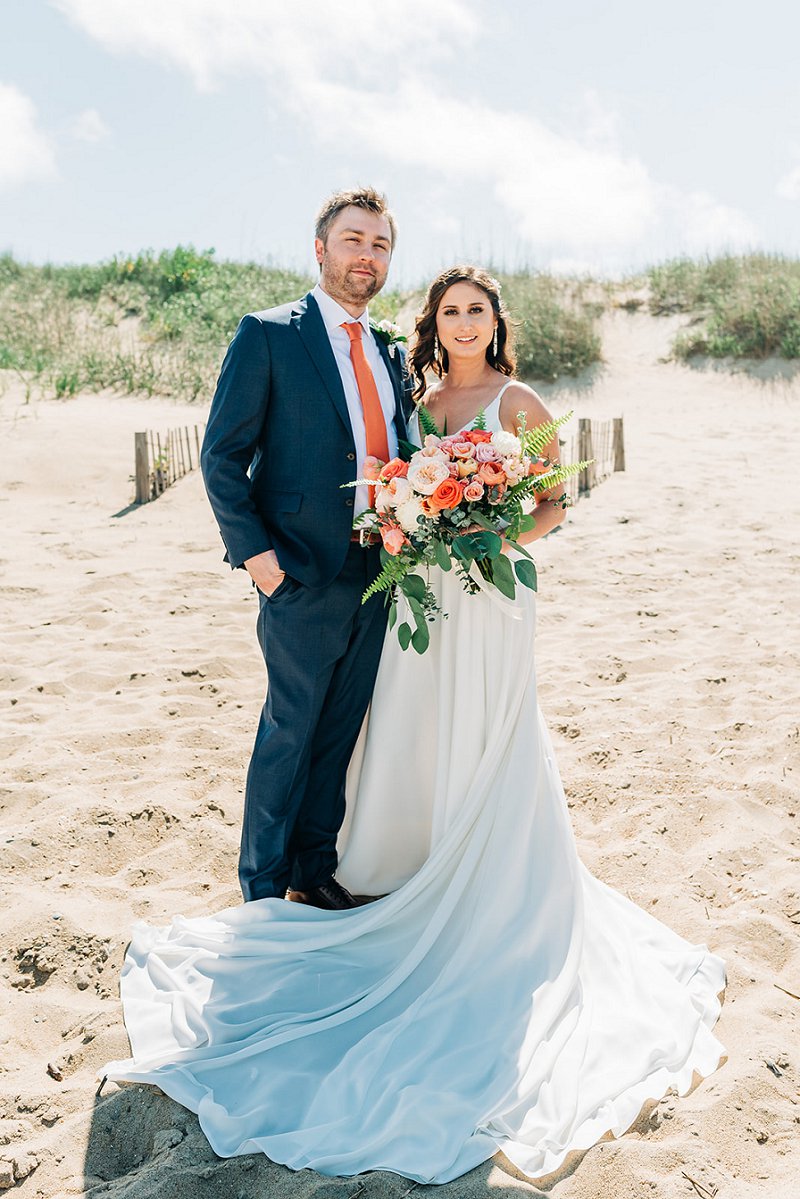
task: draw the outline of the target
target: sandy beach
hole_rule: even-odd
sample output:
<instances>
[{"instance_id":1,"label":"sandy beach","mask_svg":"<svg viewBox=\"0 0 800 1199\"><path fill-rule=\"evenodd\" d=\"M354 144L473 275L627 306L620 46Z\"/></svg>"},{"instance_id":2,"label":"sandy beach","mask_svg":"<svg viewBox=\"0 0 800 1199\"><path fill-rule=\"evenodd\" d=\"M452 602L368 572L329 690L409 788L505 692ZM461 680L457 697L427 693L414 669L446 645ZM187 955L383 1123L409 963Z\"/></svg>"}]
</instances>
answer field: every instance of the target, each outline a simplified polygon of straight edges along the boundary
<instances>
[{"instance_id":1,"label":"sandy beach","mask_svg":"<svg viewBox=\"0 0 800 1199\"><path fill-rule=\"evenodd\" d=\"M501 1156L445 1187L426 1187L386 1173L330 1180L305 1170L296 1175L259 1157L217 1160L190 1113L148 1087L110 1085L96 1098L96 1070L129 1051L118 996L118 974L132 923L204 913L239 903L236 869L244 776L266 679L254 634L257 601L242 572L230 573L198 473L181 480L154 503L132 507L133 433L204 420L205 409L103 394L62 401L26 400L22 384L6 372L0 404L2 759L0 894L0 1186L25 1199L89 1195L136 1199L391 1199L428 1194L444 1199L543 1194L563 1199L786 1198L797 1195L800 1163L800 640L798 634L800 493L797 464L800 382L661 363L676 321L619 311L603 318L605 365L591 387L542 389L555 408L597 417L624 416L627 466L574 507L565 527L535 548L540 575L538 646L540 701L554 738L581 855L588 868L693 942L704 942L727 961L729 981L718 1034L729 1056L718 1072L684 1097L667 1096L649 1108L626 1135L575 1156L542 1187L521 1179Z\"/></svg>"}]
</instances>

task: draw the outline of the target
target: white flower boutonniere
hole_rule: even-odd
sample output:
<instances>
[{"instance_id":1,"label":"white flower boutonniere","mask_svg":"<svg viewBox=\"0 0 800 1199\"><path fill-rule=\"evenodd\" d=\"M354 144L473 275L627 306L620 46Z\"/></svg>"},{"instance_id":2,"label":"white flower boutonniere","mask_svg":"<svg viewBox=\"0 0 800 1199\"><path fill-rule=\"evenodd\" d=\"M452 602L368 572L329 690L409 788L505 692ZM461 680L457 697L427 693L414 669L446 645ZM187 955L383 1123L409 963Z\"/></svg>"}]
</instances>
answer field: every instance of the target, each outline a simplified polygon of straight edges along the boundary
<instances>
[{"instance_id":1,"label":"white flower boutonniere","mask_svg":"<svg viewBox=\"0 0 800 1199\"><path fill-rule=\"evenodd\" d=\"M371 327L375 336L385 343L388 349L390 357L394 357L396 350L397 343L403 343L407 342L407 337L403 335L398 325L387 319L375 323L371 323Z\"/></svg>"}]
</instances>

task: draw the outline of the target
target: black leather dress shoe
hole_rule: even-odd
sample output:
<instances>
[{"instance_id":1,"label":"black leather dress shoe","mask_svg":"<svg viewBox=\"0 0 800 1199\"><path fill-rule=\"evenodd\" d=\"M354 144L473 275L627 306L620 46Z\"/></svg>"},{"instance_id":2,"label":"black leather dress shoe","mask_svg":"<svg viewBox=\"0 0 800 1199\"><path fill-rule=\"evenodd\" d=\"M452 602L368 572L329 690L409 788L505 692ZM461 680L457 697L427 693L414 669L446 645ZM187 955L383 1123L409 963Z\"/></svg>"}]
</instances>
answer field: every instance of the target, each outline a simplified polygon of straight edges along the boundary
<instances>
[{"instance_id":1,"label":"black leather dress shoe","mask_svg":"<svg viewBox=\"0 0 800 1199\"><path fill-rule=\"evenodd\" d=\"M360 906L358 901L342 886L332 877L330 880L309 891L303 891L288 889L285 898L290 901L302 903L326 910L344 910Z\"/></svg>"}]
</instances>

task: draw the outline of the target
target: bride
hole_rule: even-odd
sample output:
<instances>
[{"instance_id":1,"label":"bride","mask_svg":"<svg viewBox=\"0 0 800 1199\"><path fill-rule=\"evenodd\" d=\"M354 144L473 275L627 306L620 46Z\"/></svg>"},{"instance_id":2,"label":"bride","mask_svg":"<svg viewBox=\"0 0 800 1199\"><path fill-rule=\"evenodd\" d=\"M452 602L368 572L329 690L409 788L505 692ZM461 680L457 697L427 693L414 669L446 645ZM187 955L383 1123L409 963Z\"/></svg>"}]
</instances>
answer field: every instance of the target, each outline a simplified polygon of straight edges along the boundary
<instances>
[{"instance_id":1,"label":"bride","mask_svg":"<svg viewBox=\"0 0 800 1199\"><path fill-rule=\"evenodd\" d=\"M224 1157L261 1151L275 1161L335 1176L387 1169L421 1182L447 1182L500 1151L532 1179L553 1172L568 1154L628 1128L644 1104L715 1070L724 1050L712 1033L725 980L723 962L703 945L692 945L589 873L579 861L552 747L537 704L534 655L535 594L521 586L513 603L488 588L467 596L454 574L432 571L432 582L448 618L433 625L427 653L401 652L394 631L387 634L373 701L348 777L348 815L340 838L338 879L354 893L382 897L351 910L327 911L277 899L257 900L206 918L176 918L167 929L137 925L120 984L133 1056L105 1068L109 1079L152 1083L195 1112L215 1152ZM549 417L537 394L514 379L510 327L495 280L475 267L459 267L441 274L430 287L410 361L417 397L449 432L467 428L482 410L489 430L516 431L519 412L530 426ZM564 518L559 492L538 497L535 527L523 540L540 538ZM425 372L431 367L439 380L426 394Z\"/></svg>"}]
</instances>

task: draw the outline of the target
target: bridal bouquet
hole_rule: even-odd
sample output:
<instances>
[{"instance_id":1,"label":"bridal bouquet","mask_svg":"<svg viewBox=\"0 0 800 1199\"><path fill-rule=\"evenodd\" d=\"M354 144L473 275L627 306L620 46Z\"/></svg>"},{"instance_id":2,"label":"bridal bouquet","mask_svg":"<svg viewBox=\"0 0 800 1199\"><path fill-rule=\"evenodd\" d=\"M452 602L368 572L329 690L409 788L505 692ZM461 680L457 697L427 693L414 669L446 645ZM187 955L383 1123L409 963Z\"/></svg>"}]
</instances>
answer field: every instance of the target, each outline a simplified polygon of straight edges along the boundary
<instances>
[{"instance_id":1,"label":"bridal bouquet","mask_svg":"<svg viewBox=\"0 0 800 1199\"><path fill-rule=\"evenodd\" d=\"M345 487L368 483L375 489L374 505L359 516L356 526L380 535L382 571L364 594L363 601L380 592L387 592L390 629L396 624L398 597L402 593L415 627L403 620L397 630L400 645L423 653L429 645L429 623L446 614L440 607L425 575L433 564L445 571L455 569L467 593L482 590L474 571L506 597L514 599L517 583L536 590L535 562L517 538L535 526L535 517L525 510L525 501L552 488L585 467L587 463L559 466L541 455L544 448L572 413L527 430L523 414L519 415L520 434L487 431L482 412L471 428L449 436L439 430L422 405L418 410L423 447L401 441L399 456L386 463L368 457L363 468L366 477ZM503 537L512 543L522 557L513 562L503 553Z\"/></svg>"}]
</instances>

